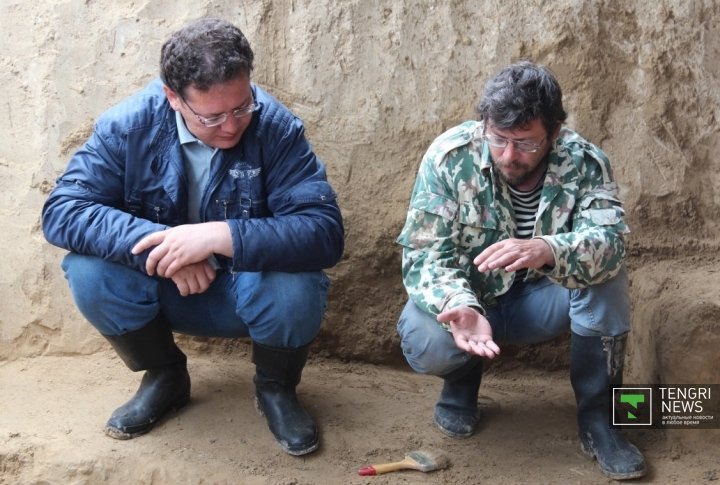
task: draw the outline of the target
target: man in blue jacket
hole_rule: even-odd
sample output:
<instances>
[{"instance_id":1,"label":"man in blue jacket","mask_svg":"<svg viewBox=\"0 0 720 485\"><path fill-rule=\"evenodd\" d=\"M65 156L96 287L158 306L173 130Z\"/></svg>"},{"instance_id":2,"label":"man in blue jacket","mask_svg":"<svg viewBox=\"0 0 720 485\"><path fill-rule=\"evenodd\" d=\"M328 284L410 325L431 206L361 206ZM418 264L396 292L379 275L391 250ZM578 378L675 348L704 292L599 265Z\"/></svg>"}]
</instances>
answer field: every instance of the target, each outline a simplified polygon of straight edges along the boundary
<instances>
[{"instance_id":1,"label":"man in blue jacket","mask_svg":"<svg viewBox=\"0 0 720 485\"><path fill-rule=\"evenodd\" d=\"M295 391L307 358L309 346L318 333L324 313L329 282L322 269L336 265L343 251L343 224L334 191L327 181L324 166L316 157L306 139L302 122L270 95L250 81L254 55L243 33L231 24L217 19L201 19L174 33L161 48L161 78L100 116L90 139L75 153L43 208L43 229L48 242L70 251L61 264L76 304L84 316L109 342L132 371L146 371L136 395L112 414L106 426L108 436L126 440L146 432L167 412L188 403L191 387L184 354L175 344L172 332L219 337L251 337L257 403L277 441L288 454L303 456L319 446L318 427L299 403Z\"/></svg>"}]
</instances>

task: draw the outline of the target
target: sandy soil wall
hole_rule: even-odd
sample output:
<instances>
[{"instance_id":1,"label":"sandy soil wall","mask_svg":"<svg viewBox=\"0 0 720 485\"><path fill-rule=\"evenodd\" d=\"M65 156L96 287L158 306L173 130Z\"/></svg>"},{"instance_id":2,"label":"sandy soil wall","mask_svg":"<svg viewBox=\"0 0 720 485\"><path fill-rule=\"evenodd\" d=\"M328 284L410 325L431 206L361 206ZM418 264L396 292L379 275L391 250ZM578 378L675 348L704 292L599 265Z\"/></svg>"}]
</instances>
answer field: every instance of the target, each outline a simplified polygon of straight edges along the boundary
<instances>
[{"instance_id":1,"label":"sandy soil wall","mask_svg":"<svg viewBox=\"0 0 720 485\"><path fill-rule=\"evenodd\" d=\"M92 353L106 346L75 311L58 265L63 252L45 244L39 226L40 206L69 157L89 133L94 117L156 76L160 45L168 34L188 20L204 15L222 16L238 24L250 39L257 56L256 82L268 88L305 120L309 137L327 167L347 221L347 250L343 261L329 273L334 283L326 323L314 350L320 353L383 363L401 362L394 325L405 298L399 275L399 249L393 242L402 225L415 172L425 147L443 130L473 116L472 108L487 77L509 62L525 57L547 64L557 73L565 92L570 125L607 151L622 188L633 233L629 241L635 333L630 350L634 376L692 381L696 376L720 383L720 363L717 356L718 317L720 204L720 88L720 6L714 1L517 1L512 6L499 0L434 2L398 0L174 1L126 1L68 0L45 3L6 0L0 4L0 83L4 88L0 126L0 216L3 253L0 275L0 360L45 354ZM564 365L566 341L518 352L531 363ZM186 343L199 349L228 349L237 343L194 340ZM692 365L686 362L687 349L693 349Z\"/></svg>"}]
</instances>

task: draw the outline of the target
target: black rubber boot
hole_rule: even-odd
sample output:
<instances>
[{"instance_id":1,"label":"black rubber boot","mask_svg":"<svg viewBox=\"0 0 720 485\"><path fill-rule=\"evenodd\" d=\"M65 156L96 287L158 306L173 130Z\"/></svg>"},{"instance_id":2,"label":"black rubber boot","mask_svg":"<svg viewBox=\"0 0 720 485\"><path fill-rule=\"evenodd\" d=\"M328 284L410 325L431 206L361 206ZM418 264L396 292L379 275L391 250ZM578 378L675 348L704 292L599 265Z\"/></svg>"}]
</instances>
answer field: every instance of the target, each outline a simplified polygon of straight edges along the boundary
<instances>
[{"instance_id":1,"label":"black rubber boot","mask_svg":"<svg viewBox=\"0 0 720 485\"><path fill-rule=\"evenodd\" d=\"M105 433L112 438L124 440L133 438L149 431L158 420L168 411L181 408L190 400L190 379L186 365L187 360L185 355L175 344L170 327L161 318L156 318L141 329L118 336L105 336L120 357L131 371L145 370L140 386L135 395L127 403L116 409L106 424Z\"/></svg>"},{"instance_id":2,"label":"black rubber boot","mask_svg":"<svg viewBox=\"0 0 720 485\"><path fill-rule=\"evenodd\" d=\"M299 456L313 452L319 445L319 434L315 423L299 402L295 390L301 379L301 374L306 362L310 345L295 349L269 347L253 341L253 361L256 366L256 374L254 380L256 388L256 403L258 411L265 416L271 431L283 450L291 455Z\"/></svg>"},{"instance_id":3,"label":"black rubber boot","mask_svg":"<svg viewBox=\"0 0 720 485\"><path fill-rule=\"evenodd\" d=\"M571 344L571 381L577 401L577 419L582 450L587 456L595 458L602 472L612 479L619 480L643 477L646 472L646 464L640 450L624 438L620 430L610 426L611 388L622 386L622 379L626 334L618 337L585 337L573 333Z\"/></svg>"},{"instance_id":4,"label":"black rubber boot","mask_svg":"<svg viewBox=\"0 0 720 485\"><path fill-rule=\"evenodd\" d=\"M444 434L457 438L463 438L470 437L475 431L479 418L479 413L477 403L479 387L481 382L483 367L482 360L478 358L471 358L466 364L447 375L443 376L444 382L440 397L435 407L434 416L435 423Z\"/></svg>"}]
</instances>

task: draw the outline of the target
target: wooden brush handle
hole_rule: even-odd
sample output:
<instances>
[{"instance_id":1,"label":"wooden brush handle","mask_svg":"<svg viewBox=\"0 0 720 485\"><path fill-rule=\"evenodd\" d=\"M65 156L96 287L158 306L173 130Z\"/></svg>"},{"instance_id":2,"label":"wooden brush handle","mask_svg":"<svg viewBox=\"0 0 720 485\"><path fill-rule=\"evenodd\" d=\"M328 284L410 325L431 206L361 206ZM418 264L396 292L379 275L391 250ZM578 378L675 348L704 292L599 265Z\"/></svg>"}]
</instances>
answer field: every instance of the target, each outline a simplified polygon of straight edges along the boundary
<instances>
[{"instance_id":1,"label":"wooden brush handle","mask_svg":"<svg viewBox=\"0 0 720 485\"><path fill-rule=\"evenodd\" d=\"M372 465L372 467L376 472L377 475L381 474L406 469L411 469L413 463L410 459L406 459L401 461L389 463Z\"/></svg>"}]
</instances>

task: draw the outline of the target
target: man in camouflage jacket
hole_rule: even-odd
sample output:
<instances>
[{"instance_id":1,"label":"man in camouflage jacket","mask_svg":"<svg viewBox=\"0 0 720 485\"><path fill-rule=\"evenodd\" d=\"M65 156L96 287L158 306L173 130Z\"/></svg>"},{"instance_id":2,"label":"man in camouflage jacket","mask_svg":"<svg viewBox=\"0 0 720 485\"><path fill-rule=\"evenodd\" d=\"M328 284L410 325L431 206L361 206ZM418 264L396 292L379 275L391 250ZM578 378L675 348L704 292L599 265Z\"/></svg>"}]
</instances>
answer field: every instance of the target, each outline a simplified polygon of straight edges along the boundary
<instances>
[{"instance_id":1,"label":"man in camouflage jacket","mask_svg":"<svg viewBox=\"0 0 720 485\"><path fill-rule=\"evenodd\" d=\"M627 275L623 265L627 227L609 161L601 150L562 125L566 118L559 84L547 68L525 61L507 67L489 81L477 109L482 121L469 121L451 129L434 141L422 161L412 196L406 223L398 241L403 247L403 279L410 298L397 324L404 353L413 370L443 377L444 385L433 416L440 430L453 437L471 436L478 422L477 398L482 372L482 359L498 356L502 343L535 343L549 340L571 328L571 379L578 405L578 428L583 452L596 458L603 473L615 479L642 477L647 467L639 450L609 425L609 387L621 385L625 343L630 324Z\"/></svg>"}]
</instances>

